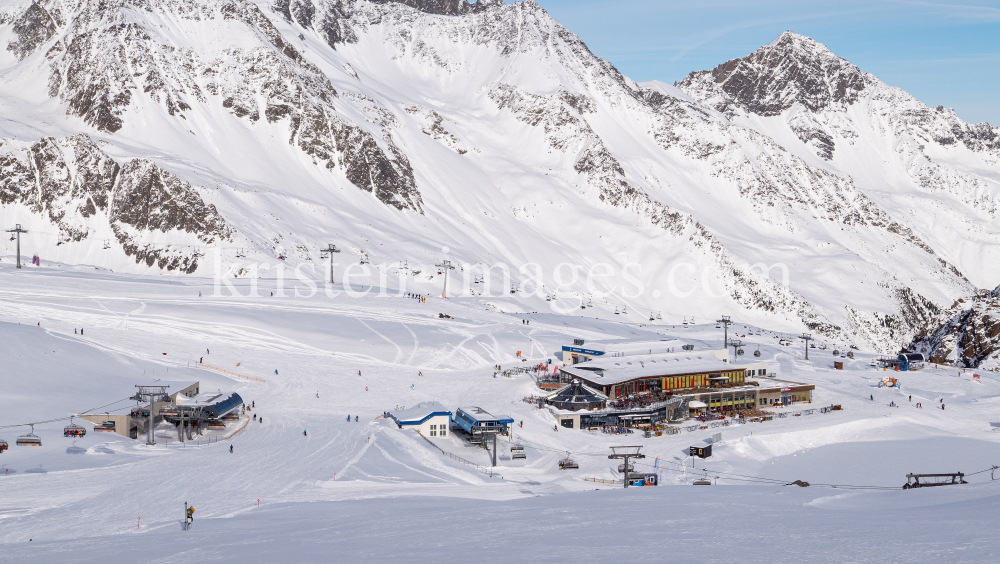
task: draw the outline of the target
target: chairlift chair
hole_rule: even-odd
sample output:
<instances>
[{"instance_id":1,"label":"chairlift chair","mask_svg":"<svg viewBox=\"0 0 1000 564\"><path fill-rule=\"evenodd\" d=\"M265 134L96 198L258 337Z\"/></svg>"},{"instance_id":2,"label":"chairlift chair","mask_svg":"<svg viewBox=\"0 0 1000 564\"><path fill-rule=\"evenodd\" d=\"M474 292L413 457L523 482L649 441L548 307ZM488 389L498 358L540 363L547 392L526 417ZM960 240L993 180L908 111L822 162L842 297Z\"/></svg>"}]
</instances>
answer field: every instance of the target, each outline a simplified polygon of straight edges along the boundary
<instances>
[{"instance_id":1,"label":"chairlift chair","mask_svg":"<svg viewBox=\"0 0 1000 564\"><path fill-rule=\"evenodd\" d=\"M103 249L106 250L111 248L108 240L105 240L103 245Z\"/></svg>"},{"instance_id":2,"label":"chairlift chair","mask_svg":"<svg viewBox=\"0 0 1000 564\"><path fill-rule=\"evenodd\" d=\"M522 460L526 460L526 454L524 453L524 449L523 445L518 444L511 446L512 460L516 460L520 459Z\"/></svg>"},{"instance_id":3,"label":"chairlift chair","mask_svg":"<svg viewBox=\"0 0 1000 564\"><path fill-rule=\"evenodd\" d=\"M707 476L705 477L694 480L693 485L712 485L712 482Z\"/></svg>"},{"instance_id":4,"label":"chairlift chair","mask_svg":"<svg viewBox=\"0 0 1000 564\"><path fill-rule=\"evenodd\" d=\"M658 320L662 320L661 313L658 311L656 314L656 319Z\"/></svg>"},{"instance_id":5,"label":"chairlift chair","mask_svg":"<svg viewBox=\"0 0 1000 564\"><path fill-rule=\"evenodd\" d=\"M654 313L652 311L650 314L649 321L655 321Z\"/></svg>"},{"instance_id":6,"label":"chairlift chair","mask_svg":"<svg viewBox=\"0 0 1000 564\"><path fill-rule=\"evenodd\" d=\"M738 348L738 353L736 353L740 356L744 355L744 349L740 348L739 350Z\"/></svg>"},{"instance_id":7,"label":"chairlift chair","mask_svg":"<svg viewBox=\"0 0 1000 564\"><path fill-rule=\"evenodd\" d=\"M623 305L622 309L622 313L625 314L627 314L627 306Z\"/></svg>"},{"instance_id":8,"label":"chairlift chair","mask_svg":"<svg viewBox=\"0 0 1000 564\"><path fill-rule=\"evenodd\" d=\"M4 440L0 440L0 453L1 453L8 449L8 445L6 441Z\"/></svg>"},{"instance_id":9,"label":"chairlift chair","mask_svg":"<svg viewBox=\"0 0 1000 564\"><path fill-rule=\"evenodd\" d=\"M64 437L81 437L86 435L86 430L84 427L77 425L73 422L73 416L71 416L71 422L69 426L64 427Z\"/></svg>"},{"instance_id":10,"label":"chairlift chair","mask_svg":"<svg viewBox=\"0 0 1000 564\"><path fill-rule=\"evenodd\" d=\"M620 313L618 308L617 305L614 313L614 314L619 315Z\"/></svg>"},{"instance_id":11,"label":"chairlift chair","mask_svg":"<svg viewBox=\"0 0 1000 564\"><path fill-rule=\"evenodd\" d=\"M618 468L618 472L621 473L625 473L625 466L624 462L619 464ZM635 471L634 466L634 464L630 462L628 466L628 472L631 473Z\"/></svg>"},{"instance_id":12,"label":"chairlift chair","mask_svg":"<svg viewBox=\"0 0 1000 564\"><path fill-rule=\"evenodd\" d=\"M94 426L94 431L99 432L116 432L116 423L112 420L106 420Z\"/></svg>"},{"instance_id":13,"label":"chairlift chair","mask_svg":"<svg viewBox=\"0 0 1000 564\"><path fill-rule=\"evenodd\" d=\"M758 345L758 349L754 351L754 356L756 357L760 357L761 355L761 350L760 352L759 347Z\"/></svg>"},{"instance_id":14,"label":"chairlift chair","mask_svg":"<svg viewBox=\"0 0 1000 564\"><path fill-rule=\"evenodd\" d=\"M31 428L31 432L25 435L19 436L17 440L16 439L16 444L20 446L42 446L42 442L40 438L33 433L33 424L30 424Z\"/></svg>"},{"instance_id":15,"label":"chairlift chair","mask_svg":"<svg viewBox=\"0 0 1000 564\"><path fill-rule=\"evenodd\" d=\"M559 467L561 470L568 469L579 469L579 465L573 460L569 457L570 453L567 451L567 458L563 459L559 461Z\"/></svg>"}]
</instances>

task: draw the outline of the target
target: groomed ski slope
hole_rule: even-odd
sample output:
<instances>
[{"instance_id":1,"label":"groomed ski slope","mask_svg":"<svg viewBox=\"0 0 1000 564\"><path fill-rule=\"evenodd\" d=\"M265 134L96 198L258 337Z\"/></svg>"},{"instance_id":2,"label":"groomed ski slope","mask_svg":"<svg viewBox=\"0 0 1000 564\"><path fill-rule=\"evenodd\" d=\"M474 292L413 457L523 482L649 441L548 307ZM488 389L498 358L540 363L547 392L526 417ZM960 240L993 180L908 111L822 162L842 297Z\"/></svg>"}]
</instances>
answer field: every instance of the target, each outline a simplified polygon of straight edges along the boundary
<instances>
[{"instance_id":1,"label":"groomed ski slope","mask_svg":"<svg viewBox=\"0 0 1000 564\"><path fill-rule=\"evenodd\" d=\"M263 419L221 442L181 447L165 425L153 447L115 435L90 432L81 439L62 438L63 420L35 426L42 448L14 446L27 427L0 429L11 450L0 454L0 562L174 562L178 560L276 562L484 560L604 561L627 554L630 561L777 562L984 562L996 560L998 550L989 528L1000 502L989 471L968 477L969 485L902 491L906 473L977 472L1000 462L1000 446L991 422L999 422L1000 380L993 373L934 370L901 374L902 391L874 387L883 374L866 366L871 356L862 352L842 371L833 371L831 352L812 349L808 363L801 347L784 347L768 332L743 338L784 379L817 384L814 407L842 403L845 411L722 428L724 443L692 470L686 447L703 444L718 428L649 439L554 429L549 412L519 401L536 390L530 377L492 378L492 367L545 361L573 339L678 337L702 349L719 347L722 332L710 323L688 328L651 323L635 312L622 317L598 312L599 319L551 313L546 302L518 297L429 299L423 304L400 297L270 297L274 281L258 280L260 298L213 297L212 279L167 280L57 265L16 271L5 263L0 266L0 426L63 418L73 413L129 410L135 384L201 382L201 390L237 391ZM514 438L524 443L528 462L511 461L507 442L493 476L443 455L425 440L378 418L384 411L436 399L451 409L473 404L524 422ZM617 479L609 445L640 444L647 456L638 469L651 471L659 456L663 486L628 489L584 481L583 477ZM439 448L479 465L489 466L487 452L450 439L434 440ZM192 366L204 356L204 363L267 382L250 382ZM197 507L193 530L180 530L184 501ZM556 462L568 452L580 463L579 471L559 471ZM692 489L706 467L719 485ZM788 487L760 479L810 481L810 488ZM245 296L250 281L234 282ZM889 489L854 489L846 486L882 486ZM531 360L517 363L519 349Z\"/></svg>"}]
</instances>

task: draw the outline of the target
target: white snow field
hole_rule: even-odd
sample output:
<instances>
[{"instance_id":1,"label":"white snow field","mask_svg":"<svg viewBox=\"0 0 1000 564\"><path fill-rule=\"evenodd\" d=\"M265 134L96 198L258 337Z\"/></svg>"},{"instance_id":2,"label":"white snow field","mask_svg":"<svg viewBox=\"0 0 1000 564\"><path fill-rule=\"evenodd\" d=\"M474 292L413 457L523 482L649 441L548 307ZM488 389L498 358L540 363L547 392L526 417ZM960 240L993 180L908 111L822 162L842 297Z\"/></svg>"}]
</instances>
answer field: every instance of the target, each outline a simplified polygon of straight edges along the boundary
<instances>
[{"instance_id":1,"label":"white snow field","mask_svg":"<svg viewBox=\"0 0 1000 564\"><path fill-rule=\"evenodd\" d=\"M538 391L529 375L493 379L493 367L546 361L574 338L680 338L702 349L719 347L723 332L710 323L687 328L602 312L599 318L552 314L546 305L520 296L415 300L371 294L365 297L271 297L275 280L258 280L260 297L215 297L212 279L192 277L176 280L57 265L17 269L0 263L0 435L11 447L0 455L0 562L427 562L437 560L588 562L619 560L646 562L996 562L1000 551L992 529L1000 502L989 468L1000 461L999 422L1000 380L994 373L936 369L900 374L902 390L875 387L883 374L867 366L872 355L860 352L841 371L833 369L830 351L779 346L777 335L732 326L784 378L817 385L813 407L840 403L845 410L724 428L713 458L691 462L688 446L704 445L716 428L652 438L556 430L550 413L520 400ZM121 413L131 408L135 384L198 382L203 390L237 391L263 421L231 424L219 442L180 445L168 424L157 429L157 445L92 431L77 440L61 436L66 417L75 413ZM486 468L489 454L451 437L432 442L380 418L383 412L429 400L449 406L474 405L521 420L514 437L525 446L527 461L511 461L507 440L493 474L441 454L442 450ZM618 461L608 460L609 445L643 445L639 470L661 472L661 486L627 489L583 478L616 479ZM969 473L966 485L903 491L907 473ZM13 445L34 421L42 447ZM192 528L185 532L180 525L185 501L197 508ZM206 364L264 381L250 381L194 366L202 356ZM569 451L580 469L559 471L557 463ZM707 474L718 484L694 489L691 481ZM246 296L249 280L238 278L236 288ZM795 480L808 481L811 487L784 486Z\"/></svg>"}]
</instances>

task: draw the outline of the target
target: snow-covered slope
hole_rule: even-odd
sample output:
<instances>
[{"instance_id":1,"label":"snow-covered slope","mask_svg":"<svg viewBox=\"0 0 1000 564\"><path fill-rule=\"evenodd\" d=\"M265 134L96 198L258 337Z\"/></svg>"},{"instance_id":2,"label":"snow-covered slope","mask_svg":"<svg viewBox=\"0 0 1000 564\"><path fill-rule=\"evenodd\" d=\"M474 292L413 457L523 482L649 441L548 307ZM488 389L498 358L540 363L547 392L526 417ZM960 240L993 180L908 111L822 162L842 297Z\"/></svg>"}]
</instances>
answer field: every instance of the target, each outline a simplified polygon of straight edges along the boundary
<instances>
[{"instance_id":1,"label":"snow-covered slope","mask_svg":"<svg viewBox=\"0 0 1000 564\"><path fill-rule=\"evenodd\" d=\"M140 272L210 272L213 267L285 257L289 267L320 262L320 249L331 241L345 249L341 263L367 257L373 264L407 262L422 292L438 285L433 264L443 258L466 263L508 263L519 283L523 263L543 264L545 286L534 297L593 298L595 308L661 311L672 318L732 312L790 330L806 329L873 348L896 349L944 306L1000 277L990 253L998 238L992 205L998 176L996 128L963 124L952 112L929 109L837 58L813 41L788 33L752 56L671 85L635 84L532 2L424 0L220 0L7 0L0 33L1 107L0 222L27 226L25 249L51 260ZM585 267L575 282L560 285L552 272L562 262ZM615 275L588 289L586 268L608 263ZM738 76L755 86L742 89L720 76ZM643 289L621 275L627 263ZM215 248L222 265L209 264Z\"/></svg>"}]
</instances>

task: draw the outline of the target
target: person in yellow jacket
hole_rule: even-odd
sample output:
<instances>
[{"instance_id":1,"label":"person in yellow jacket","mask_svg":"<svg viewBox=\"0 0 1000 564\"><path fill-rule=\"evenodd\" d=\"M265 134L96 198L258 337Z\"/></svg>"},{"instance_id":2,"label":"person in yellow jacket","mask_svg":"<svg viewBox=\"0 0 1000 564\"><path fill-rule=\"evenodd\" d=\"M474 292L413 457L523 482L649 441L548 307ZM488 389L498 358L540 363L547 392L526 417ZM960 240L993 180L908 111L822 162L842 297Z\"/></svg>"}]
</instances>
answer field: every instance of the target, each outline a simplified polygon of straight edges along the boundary
<instances>
[{"instance_id":1,"label":"person in yellow jacket","mask_svg":"<svg viewBox=\"0 0 1000 564\"><path fill-rule=\"evenodd\" d=\"M184 529L188 531L193 521L193 515L196 509L192 506L187 508L186 513L185 524Z\"/></svg>"}]
</instances>

